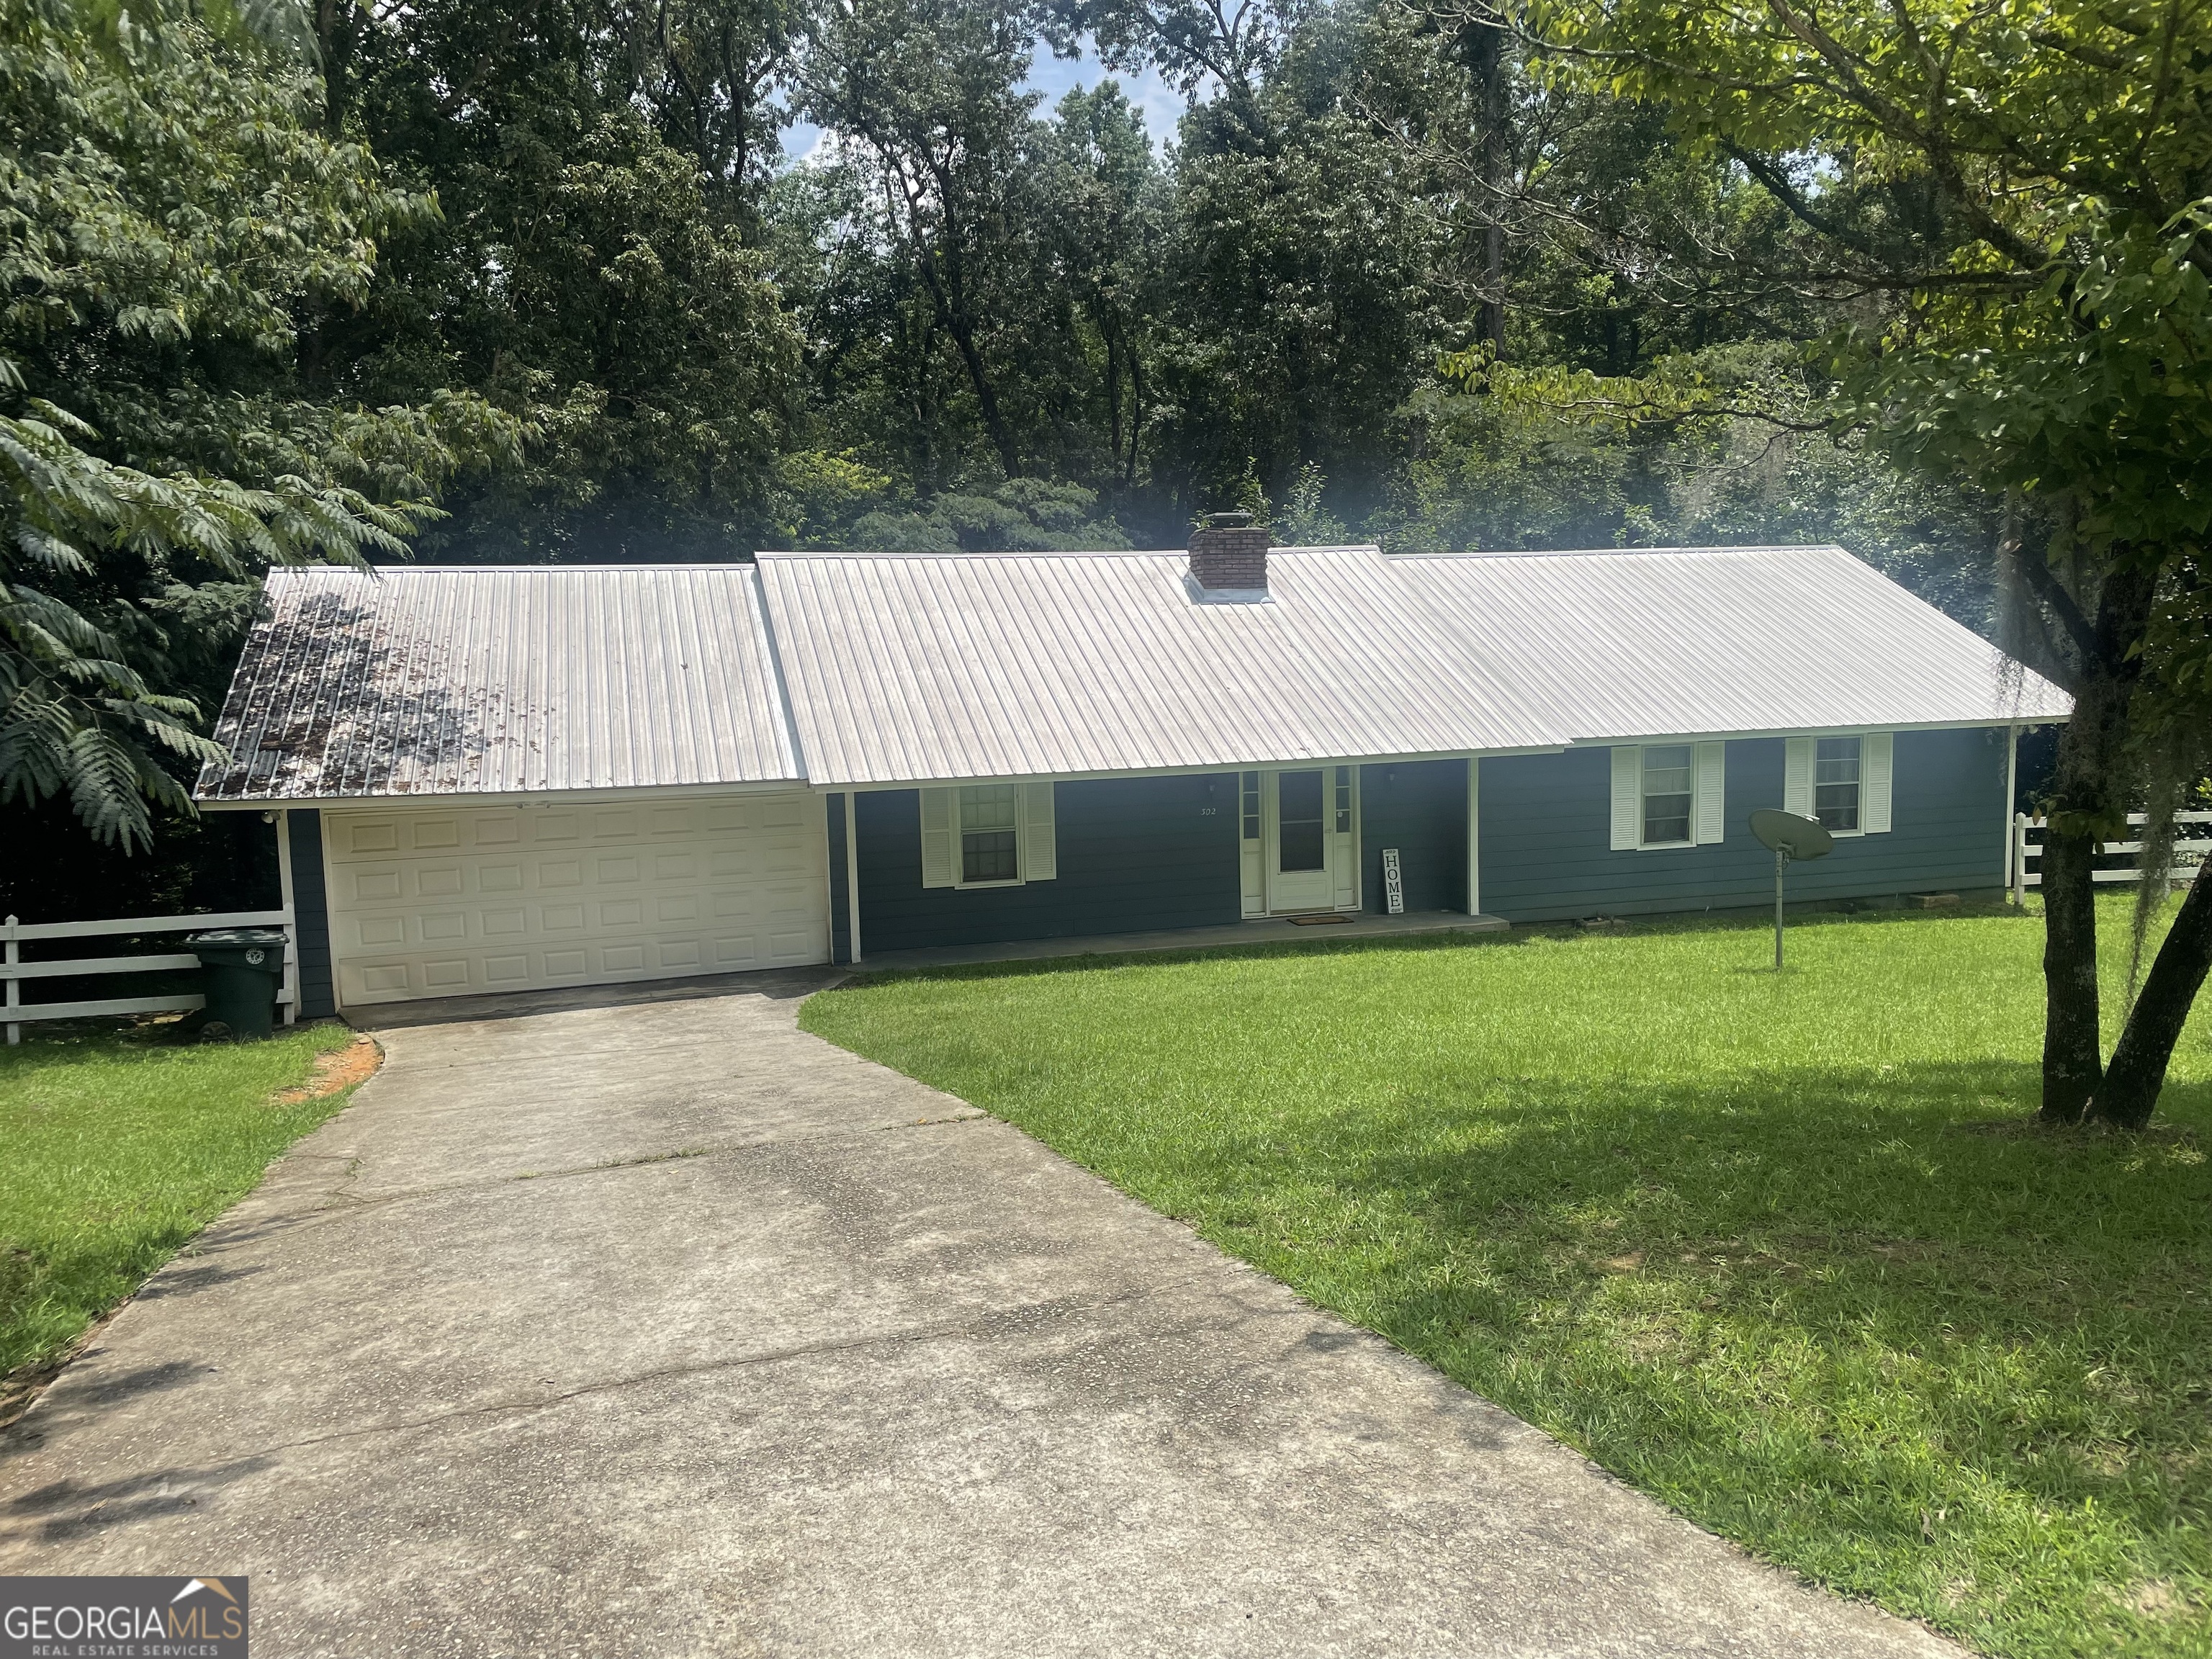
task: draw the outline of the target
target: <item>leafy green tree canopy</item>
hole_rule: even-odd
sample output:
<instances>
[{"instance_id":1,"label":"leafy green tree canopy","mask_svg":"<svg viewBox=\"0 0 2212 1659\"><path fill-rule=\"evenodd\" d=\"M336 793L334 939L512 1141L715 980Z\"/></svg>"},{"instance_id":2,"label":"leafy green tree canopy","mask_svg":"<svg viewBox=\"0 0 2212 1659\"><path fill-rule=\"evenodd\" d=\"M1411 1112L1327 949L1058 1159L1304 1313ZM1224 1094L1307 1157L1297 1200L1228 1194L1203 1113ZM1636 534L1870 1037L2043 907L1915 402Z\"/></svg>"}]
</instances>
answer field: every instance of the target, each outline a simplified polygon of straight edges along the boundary
<instances>
[{"instance_id":1,"label":"leafy green tree canopy","mask_svg":"<svg viewBox=\"0 0 2212 1659\"><path fill-rule=\"evenodd\" d=\"M181 0L123 12L52 0L7 0L0 7L0 802L26 805L64 791L94 835L130 846L149 839L150 803L189 805L172 772L210 751L194 728L202 710L179 690L199 667L219 676L253 604L247 577L269 563L392 552L433 514L432 495L461 465L512 450L515 429L468 398L444 397L416 408L374 410L307 395L295 371L301 316L361 302L371 280L377 236L435 207L388 185L366 150L316 132L317 83L286 52L300 25L278 10L197 12Z\"/></svg>"}]
</instances>

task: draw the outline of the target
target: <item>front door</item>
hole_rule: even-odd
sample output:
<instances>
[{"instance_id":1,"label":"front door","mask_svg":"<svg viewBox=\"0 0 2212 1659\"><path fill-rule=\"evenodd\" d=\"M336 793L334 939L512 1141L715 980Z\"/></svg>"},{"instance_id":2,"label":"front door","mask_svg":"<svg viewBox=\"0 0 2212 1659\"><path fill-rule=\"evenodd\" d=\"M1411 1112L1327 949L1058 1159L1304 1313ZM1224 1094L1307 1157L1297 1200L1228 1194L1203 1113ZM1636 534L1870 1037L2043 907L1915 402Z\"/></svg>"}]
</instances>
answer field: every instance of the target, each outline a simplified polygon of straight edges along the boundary
<instances>
[{"instance_id":1,"label":"front door","mask_svg":"<svg viewBox=\"0 0 2212 1659\"><path fill-rule=\"evenodd\" d=\"M1268 775L1271 794L1267 857L1268 909L1273 913L1329 909L1335 904L1337 885L1333 867L1337 837L1333 832L1328 770L1322 769L1281 771Z\"/></svg>"}]
</instances>

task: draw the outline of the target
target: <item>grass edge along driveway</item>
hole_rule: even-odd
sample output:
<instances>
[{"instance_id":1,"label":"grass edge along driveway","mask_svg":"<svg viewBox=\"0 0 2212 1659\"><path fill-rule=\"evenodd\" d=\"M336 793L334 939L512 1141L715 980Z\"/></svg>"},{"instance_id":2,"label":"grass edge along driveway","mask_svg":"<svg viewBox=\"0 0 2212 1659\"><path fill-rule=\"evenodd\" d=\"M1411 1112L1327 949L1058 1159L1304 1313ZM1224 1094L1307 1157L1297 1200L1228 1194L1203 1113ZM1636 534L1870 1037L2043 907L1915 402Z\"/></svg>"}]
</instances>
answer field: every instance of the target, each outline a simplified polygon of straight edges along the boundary
<instances>
[{"instance_id":1,"label":"grass edge along driveway","mask_svg":"<svg viewBox=\"0 0 2212 1659\"><path fill-rule=\"evenodd\" d=\"M1812 920L1793 927L1793 969L1778 979L1757 926L1685 922L1607 936L1557 931L1000 967L864 979L809 1001L804 1027L990 1110L1330 1310L1380 1333L1706 1526L1803 1575L2006 1656L2212 1653L2212 1180L2202 1138L2212 1121L2212 1046L2201 1006L2180 1046L2156 1127L2140 1139L2033 1129L2041 1020L2040 918L2005 914ZM2124 902L2106 901L2107 981L2116 1000L2124 979Z\"/></svg>"},{"instance_id":2,"label":"grass edge along driveway","mask_svg":"<svg viewBox=\"0 0 2212 1659\"><path fill-rule=\"evenodd\" d=\"M281 1102L276 1096L307 1083L319 1056L347 1048L356 1035L339 1023L289 1027L265 1042L179 1045L142 1031L26 1035L21 1045L0 1046L0 1424L14 1416L92 1323L124 1302L212 1220L258 1184L270 1161L345 1104L350 1086L317 1097Z\"/></svg>"}]
</instances>

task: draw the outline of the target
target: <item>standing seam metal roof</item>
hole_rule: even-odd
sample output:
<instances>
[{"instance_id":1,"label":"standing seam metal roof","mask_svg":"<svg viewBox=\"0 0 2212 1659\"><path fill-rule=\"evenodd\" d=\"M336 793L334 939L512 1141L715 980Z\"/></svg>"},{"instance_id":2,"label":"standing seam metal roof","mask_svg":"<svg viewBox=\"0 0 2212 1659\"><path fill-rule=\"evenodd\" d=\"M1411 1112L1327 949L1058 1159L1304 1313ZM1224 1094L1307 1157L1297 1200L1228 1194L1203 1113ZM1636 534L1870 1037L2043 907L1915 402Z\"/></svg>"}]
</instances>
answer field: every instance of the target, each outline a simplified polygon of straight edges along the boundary
<instances>
[{"instance_id":1,"label":"standing seam metal roof","mask_svg":"<svg viewBox=\"0 0 2212 1659\"><path fill-rule=\"evenodd\" d=\"M821 786L1243 766L1282 762L1542 746L1559 740L1525 716L1512 689L1436 620L1374 547L1276 550L1270 556L1268 603L1197 603L1186 587L1182 552L912 556L762 553L758 568L811 781Z\"/></svg>"},{"instance_id":2,"label":"standing seam metal roof","mask_svg":"<svg viewBox=\"0 0 2212 1659\"><path fill-rule=\"evenodd\" d=\"M1411 591L1460 634L1475 656L1514 664L1516 689L1535 718L1580 742L1656 736L2004 723L2066 718L2069 696L1838 546L1401 556L1391 560Z\"/></svg>"},{"instance_id":3,"label":"standing seam metal roof","mask_svg":"<svg viewBox=\"0 0 2212 1659\"><path fill-rule=\"evenodd\" d=\"M754 569L732 566L292 568L270 572L264 590L270 614L253 628L215 734L233 758L204 768L196 793L208 802L512 793L805 781L770 651Z\"/></svg>"},{"instance_id":4,"label":"standing seam metal roof","mask_svg":"<svg viewBox=\"0 0 2212 1659\"><path fill-rule=\"evenodd\" d=\"M2067 696L1838 547L1385 556L1369 546L1273 550L1267 603L1200 604L1186 586L1183 552L923 555L767 553L747 565L283 569L267 580L270 617L253 629L216 734L233 760L203 770L200 799L237 802L787 782L835 787L1189 769L1547 748L1643 738L2022 722L2066 718Z\"/></svg>"}]
</instances>

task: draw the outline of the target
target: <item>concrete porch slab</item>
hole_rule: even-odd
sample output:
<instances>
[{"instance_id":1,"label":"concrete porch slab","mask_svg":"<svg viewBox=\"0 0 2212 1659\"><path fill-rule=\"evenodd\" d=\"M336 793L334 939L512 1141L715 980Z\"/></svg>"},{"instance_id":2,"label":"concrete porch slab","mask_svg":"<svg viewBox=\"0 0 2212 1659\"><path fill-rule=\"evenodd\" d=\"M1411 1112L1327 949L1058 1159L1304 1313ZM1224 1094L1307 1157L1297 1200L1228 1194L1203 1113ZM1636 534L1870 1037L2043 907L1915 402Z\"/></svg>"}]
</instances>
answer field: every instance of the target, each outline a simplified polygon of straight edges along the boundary
<instances>
[{"instance_id":1,"label":"concrete porch slab","mask_svg":"<svg viewBox=\"0 0 2212 1659\"><path fill-rule=\"evenodd\" d=\"M1431 911L1392 915L1350 913L1346 921L1301 923L1282 916L1215 926L875 952L867 949L866 915L861 919L862 971L893 971L1021 960L1041 960L1092 955L1190 950L1288 942L1310 942L1448 933L1496 933L1507 931L1510 925L1501 917L1452 911Z\"/></svg>"}]
</instances>

